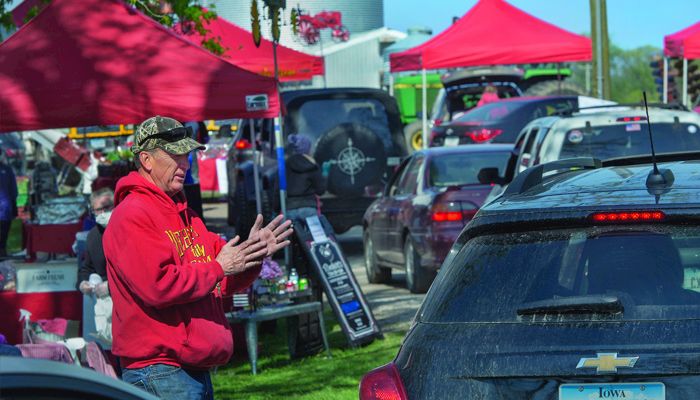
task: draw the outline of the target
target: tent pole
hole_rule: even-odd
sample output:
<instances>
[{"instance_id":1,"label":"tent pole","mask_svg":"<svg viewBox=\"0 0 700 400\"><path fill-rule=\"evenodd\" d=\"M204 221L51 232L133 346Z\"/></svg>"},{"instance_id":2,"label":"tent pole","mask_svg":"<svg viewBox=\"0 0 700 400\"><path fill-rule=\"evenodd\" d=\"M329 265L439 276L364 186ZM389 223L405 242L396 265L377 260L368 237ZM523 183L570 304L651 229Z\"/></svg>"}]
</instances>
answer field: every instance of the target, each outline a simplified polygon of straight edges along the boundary
<instances>
[{"instance_id":1,"label":"tent pole","mask_svg":"<svg viewBox=\"0 0 700 400\"><path fill-rule=\"evenodd\" d=\"M427 110L427 81L426 70L424 67L422 70L422 135L423 147L424 149L429 147L428 140L428 133Z\"/></svg>"},{"instance_id":2,"label":"tent pole","mask_svg":"<svg viewBox=\"0 0 700 400\"><path fill-rule=\"evenodd\" d=\"M389 74L389 92L390 96L394 97L394 77L392 73L390 71Z\"/></svg>"},{"instance_id":3,"label":"tent pole","mask_svg":"<svg viewBox=\"0 0 700 400\"><path fill-rule=\"evenodd\" d=\"M249 120L251 144L253 153L253 162L254 184L255 193L256 207L257 214L262 214L262 206L260 185L258 160L258 156L256 140L254 125L254 121L251 117Z\"/></svg>"},{"instance_id":4,"label":"tent pole","mask_svg":"<svg viewBox=\"0 0 700 400\"><path fill-rule=\"evenodd\" d=\"M556 64L557 68L557 84L558 88L557 90L557 94L561 95L561 63L558 63Z\"/></svg>"},{"instance_id":5,"label":"tent pole","mask_svg":"<svg viewBox=\"0 0 700 400\"><path fill-rule=\"evenodd\" d=\"M683 60L683 95L682 99L683 103L684 106L688 107L688 59L684 57Z\"/></svg>"},{"instance_id":6,"label":"tent pole","mask_svg":"<svg viewBox=\"0 0 700 400\"><path fill-rule=\"evenodd\" d=\"M283 215L287 216L286 201L286 173L284 152L283 121L282 115L283 101L280 91L279 78L279 72L277 54L277 42L273 41L274 78L277 86L278 102L280 107L279 116L274 118L274 130L275 144L278 167L278 177L280 196L280 211ZM291 267L291 253L288 245L284 249L285 266ZM325 80L325 71L324 78Z\"/></svg>"},{"instance_id":7,"label":"tent pole","mask_svg":"<svg viewBox=\"0 0 700 400\"><path fill-rule=\"evenodd\" d=\"M596 44L595 42L596 50L596 66L597 88L597 97L601 99L603 98L603 71L602 48L602 36L601 5L600 0L594 0L595 8L595 30Z\"/></svg>"},{"instance_id":8,"label":"tent pole","mask_svg":"<svg viewBox=\"0 0 700 400\"><path fill-rule=\"evenodd\" d=\"M664 104L668 103L668 58L664 56L663 61L663 87L662 100Z\"/></svg>"}]
</instances>

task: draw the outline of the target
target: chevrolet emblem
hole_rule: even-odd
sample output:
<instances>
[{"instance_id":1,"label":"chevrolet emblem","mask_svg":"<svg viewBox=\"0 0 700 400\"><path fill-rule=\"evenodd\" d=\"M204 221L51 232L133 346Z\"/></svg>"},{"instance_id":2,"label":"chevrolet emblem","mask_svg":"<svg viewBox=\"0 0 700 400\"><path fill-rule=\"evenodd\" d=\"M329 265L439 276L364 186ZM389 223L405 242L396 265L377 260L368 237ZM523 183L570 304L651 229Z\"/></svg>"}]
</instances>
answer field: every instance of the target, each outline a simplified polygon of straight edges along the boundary
<instances>
[{"instance_id":1,"label":"chevrolet emblem","mask_svg":"<svg viewBox=\"0 0 700 400\"><path fill-rule=\"evenodd\" d=\"M640 357L618 357L618 353L597 353L596 358L581 358L576 368L578 369L583 368L597 368L596 373L617 373L617 368L624 367L632 368Z\"/></svg>"}]
</instances>

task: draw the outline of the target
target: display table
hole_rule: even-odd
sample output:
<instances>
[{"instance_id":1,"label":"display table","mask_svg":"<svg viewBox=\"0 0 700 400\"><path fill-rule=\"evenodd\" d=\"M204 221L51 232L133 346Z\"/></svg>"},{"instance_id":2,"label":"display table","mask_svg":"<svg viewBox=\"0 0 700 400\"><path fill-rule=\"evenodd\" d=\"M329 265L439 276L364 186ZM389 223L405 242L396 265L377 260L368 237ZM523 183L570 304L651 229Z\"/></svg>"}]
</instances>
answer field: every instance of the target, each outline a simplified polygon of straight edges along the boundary
<instances>
[{"instance_id":1,"label":"display table","mask_svg":"<svg viewBox=\"0 0 700 400\"><path fill-rule=\"evenodd\" d=\"M73 291L30 293L17 293L13 291L0 291L0 333L5 335L9 343L18 344L22 342L22 333L23 323L19 321L19 309L26 309L32 313L31 320L36 321L42 319L63 318L69 320L82 321L83 296L78 290Z\"/></svg>"},{"instance_id":2,"label":"display table","mask_svg":"<svg viewBox=\"0 0 700 400\"><path fill-rule=\"evenodd\" d=\"M75 234L83 229L83 221L73 224L51 224L41 225L29 223L24 223L23 228L24 232L23 237L23 244L26 249L27 259L29 262L36 260L36 252L40 251L50 253L60 253L73 254L72 246L76 239Z\"/></svg>"},{"instance_id":3,"label":"display table","mask_svg":"<svg viewBox=\"0 0 700 400\"><path fill-rule=\"evenodd\" d=\"M257 373L257 345L258 341L257 328L257 323L265 321L311 313L317 313L319 320L324 346L329 357L331 354L327 338L323 316L322 307L321 302L310 302L306 303L293 304L278 306L269 306L253 311L243 311L231 312L226 314L227 318L230 323L244 323L245 325L247 347L253 376Z\"/></svg>"}]
</instances>

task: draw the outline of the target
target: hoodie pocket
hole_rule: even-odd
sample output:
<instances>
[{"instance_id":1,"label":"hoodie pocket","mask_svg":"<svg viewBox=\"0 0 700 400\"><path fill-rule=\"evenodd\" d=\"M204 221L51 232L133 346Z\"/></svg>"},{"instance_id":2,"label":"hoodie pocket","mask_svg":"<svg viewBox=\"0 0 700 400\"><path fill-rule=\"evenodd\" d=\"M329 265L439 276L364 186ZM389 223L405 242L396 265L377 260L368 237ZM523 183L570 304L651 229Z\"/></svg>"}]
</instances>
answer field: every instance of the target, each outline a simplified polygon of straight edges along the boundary
<instances>
[{"instance_id":1,"label":"hoodie pocket","mask_svg":"<svg viewBox=\"0 0 700 400\"><path fill-rule=\"evenodd\" d=\"M187 337L181 352L181 360L183 364L196 367L209 367L226 363L233 353L233 339L221 305L221 301L212 294L191 305L191 316L186 327Z\"/></svg>"}]
</instances>

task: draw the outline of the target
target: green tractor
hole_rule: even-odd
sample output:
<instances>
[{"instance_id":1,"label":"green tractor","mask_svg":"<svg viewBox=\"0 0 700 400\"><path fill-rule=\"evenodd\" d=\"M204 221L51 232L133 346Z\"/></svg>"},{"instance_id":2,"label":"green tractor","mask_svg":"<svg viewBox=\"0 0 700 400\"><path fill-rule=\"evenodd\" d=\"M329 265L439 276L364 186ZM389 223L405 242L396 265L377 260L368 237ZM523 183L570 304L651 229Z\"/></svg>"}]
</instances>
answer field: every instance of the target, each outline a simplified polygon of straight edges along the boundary
<instances>
[{"instance_id":1,"label":"green tractor","mask_svg":"<svg viewBox=\"0 0 700 400\"><path fill-rule=\"evenodd\" d=\"M465 68L443 74L433 73L427 74L427 98L429 125L446 123L476 106L486 86L494 86L500 98L506 98L520 96L534 96L584 94L583 90L565 78L571 76L571 69L545 66L537 66L521 68L496 66L490 67ZM422 75L411 75L397 76L394 81L394 96L398 103L404 128L404 137L409 153L422 148Z\"/></svg>"}]
</instances>

